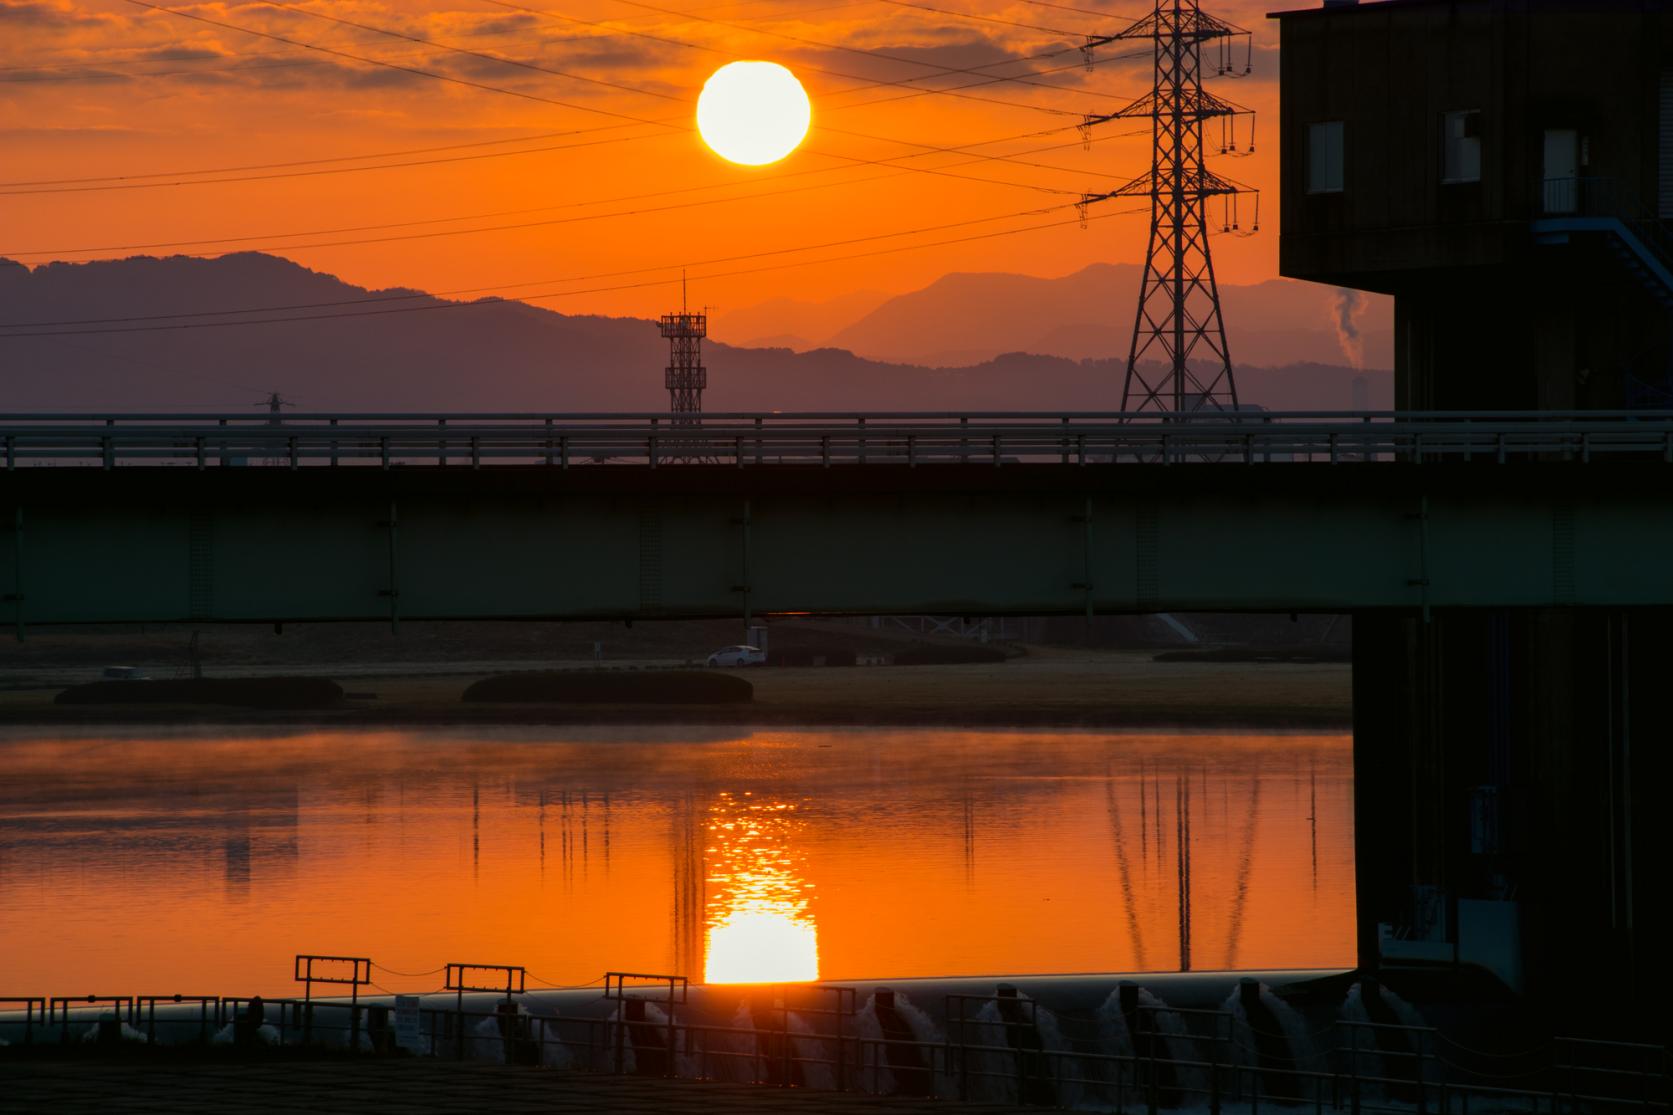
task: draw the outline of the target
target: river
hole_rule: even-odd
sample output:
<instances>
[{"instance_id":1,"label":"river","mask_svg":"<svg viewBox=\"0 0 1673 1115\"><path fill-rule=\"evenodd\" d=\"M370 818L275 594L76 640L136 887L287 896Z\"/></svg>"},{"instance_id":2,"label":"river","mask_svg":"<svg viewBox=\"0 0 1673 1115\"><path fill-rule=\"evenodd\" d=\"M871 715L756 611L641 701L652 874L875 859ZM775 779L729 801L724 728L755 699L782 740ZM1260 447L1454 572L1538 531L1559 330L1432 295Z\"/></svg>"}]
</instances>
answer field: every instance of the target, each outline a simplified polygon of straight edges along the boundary
<instances>
[{"instance_id":1,"label":"river","mask_svg":"<svg viewBox=\"0 0 1673 1115\"><path fill-rule=\"evenodd\" d=\"M750 729L655 727L350 731L91 729L0 733L0 995L291 993L295 953L369 956L379 990L433 990L447 962L523 965L536 986L587 984L608 970L684 974L712 982L1351 966L1354 950L1351 744L1348 735L1227 731L1180 734L1066 730Z\"/></svg>"}]
</instances>

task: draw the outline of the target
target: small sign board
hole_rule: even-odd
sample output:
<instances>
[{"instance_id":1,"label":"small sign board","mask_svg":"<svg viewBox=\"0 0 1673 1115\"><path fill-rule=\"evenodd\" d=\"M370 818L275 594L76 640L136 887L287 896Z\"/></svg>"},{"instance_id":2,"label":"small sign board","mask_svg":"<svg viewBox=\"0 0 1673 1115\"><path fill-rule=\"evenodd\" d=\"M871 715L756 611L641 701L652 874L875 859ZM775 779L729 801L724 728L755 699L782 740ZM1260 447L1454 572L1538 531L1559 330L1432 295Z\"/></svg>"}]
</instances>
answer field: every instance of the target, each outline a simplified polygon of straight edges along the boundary
<instances>
[{"instance_id":1,"label":"small sign board","mask_svg":"<svg viewBox=\"0 0 1673 1115\"><path fill-rule=\"evenodd\" d=\"M415 1053L423 1053L421 1032L420 1009L420 997L416 995L396 995L395 1000L395 1037L398 1045Z\"/></svg>"}]
</instances>

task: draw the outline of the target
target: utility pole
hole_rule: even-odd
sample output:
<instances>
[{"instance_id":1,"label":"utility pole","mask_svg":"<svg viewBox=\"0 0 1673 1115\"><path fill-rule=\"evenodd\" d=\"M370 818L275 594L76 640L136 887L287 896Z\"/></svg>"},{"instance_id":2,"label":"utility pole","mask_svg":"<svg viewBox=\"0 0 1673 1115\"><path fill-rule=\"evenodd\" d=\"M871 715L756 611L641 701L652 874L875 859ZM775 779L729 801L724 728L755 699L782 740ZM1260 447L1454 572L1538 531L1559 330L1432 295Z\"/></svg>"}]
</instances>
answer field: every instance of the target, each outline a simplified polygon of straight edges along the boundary
<instances>
[{"instance_id":1,"label":"utility pole","mask_svg":"<svg viewBox=\"0 0 1673 1115\"><path fill-rule=\"evenodd\" d=\"M1258 231L1258 192L1212 172L1205 166L1204 121L1220 119L1219 152L1244 155L1253 150L1253 112L1202 90L1202 51L1205 43L1218 43L1218 74L1240 76L1249 72L1252 52L1245 52L1241 75L1232 58L1231 42L1250 33L1201 11L1198 0L1155 0L1154 11L1121 32L1088 40L1089 46L1106 42L1148 40L1154 44L1154 89L1113 114L1086 117L1081 128L1089 136L1092 125L1114 119L1146 118L1152 121L1152 162L1149 171L1106 193L1084 195L1080 208L1112 198L1149 197L1151 214L1148 244L1124 386L1122 411L1184 412L1237 409L1237 395L1210 250L1209 210L1213 198L1222 199L1222 231L1241 233L1237 213L1237 196L1255 194L1254 231ZM1239 150L1238 123L1248 120L1248 142ZM1140 362L1161 362L1162 370L1146 372Z\"/></svg>"}]
</instances>

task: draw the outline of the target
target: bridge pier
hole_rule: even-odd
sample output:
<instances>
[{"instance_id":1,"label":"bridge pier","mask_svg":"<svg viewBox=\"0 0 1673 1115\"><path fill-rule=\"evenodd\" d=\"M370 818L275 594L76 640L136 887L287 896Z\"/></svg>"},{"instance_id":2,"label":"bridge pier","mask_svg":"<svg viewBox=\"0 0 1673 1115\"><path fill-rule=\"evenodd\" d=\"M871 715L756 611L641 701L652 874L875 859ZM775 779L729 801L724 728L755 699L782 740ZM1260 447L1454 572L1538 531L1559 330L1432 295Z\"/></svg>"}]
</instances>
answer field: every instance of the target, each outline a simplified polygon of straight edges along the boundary
<instances>
[{"instance_id":1,"label":"bridge pier","mask_svg":"<svg viewBox=\"0 0 1673 1115\"><path fill-rule=\"evenodd\" d=\"M1673 725L1667 690L1673 664L1666 609L1438 609L1428 622L1407 611L1363 611L1354 616L1354 678L1357 913L1360 963L1368 970L1423 964L1477 963L1560 1018L1566 1031L1666 1033L1670 1013L1660 979L1669 934L1666 869L1657 850L1668 843L1667 748Z\"/></svg>"}]
</instances>

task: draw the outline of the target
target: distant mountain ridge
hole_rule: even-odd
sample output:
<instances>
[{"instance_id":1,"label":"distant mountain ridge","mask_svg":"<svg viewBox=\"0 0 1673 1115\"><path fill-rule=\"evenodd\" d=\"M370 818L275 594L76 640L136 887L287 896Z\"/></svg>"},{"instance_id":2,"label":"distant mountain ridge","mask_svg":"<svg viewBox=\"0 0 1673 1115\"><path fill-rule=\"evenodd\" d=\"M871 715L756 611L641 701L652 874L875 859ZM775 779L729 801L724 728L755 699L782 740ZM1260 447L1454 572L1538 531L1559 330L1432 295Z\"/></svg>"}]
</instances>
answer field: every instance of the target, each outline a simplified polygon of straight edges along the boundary
<instances>
[{"instance_id":1,"label":"distant mountain ridge","mask_svg":"<svg viewBox=\"0 0 1673 1115\"><path fill-rule=\"evenodd\" d=\"M74 335L0 339L0 382L5 410L242 410L276 389L304 410L419 411L428 410L661 411L668 405L662 377L669 352L653 321L564 314L521 302L456 303L408 290L370 291L270 254L244 253L210 259L185 256L41 265L32 269L0 259L0 333L18 333L20 323L63 322ZM1120 407L1124 362L1006 353L961 368L913 366L865 358L841 349L745 348L710 342L704 349L710 385L703 401L707 410L1114 410ZM1356 405L1388 405L1390 375L1316 363L1268 369L1239 365L1240 397L1273 409L1338 409ZM286 307L274 316L316 319L229 326L249 307ZM146 321L162 313L193 316Z\"/></svg>"},{"instance_id":2,"label":"distant mountain ridge","mask_svg":"<svg viewBox=\"0 0 1673 1115\"><path fill-rule=\"evenodd\" d=\"M969 366L1017 351L1077 359L1111 359L1127 355L1140 276L1138 265L1098 263L1055 279L1000 272L948 274L919 290L883 300L865 311L866 300L812 304L780 299L724 317L729 341L757 345L776 331L799 348L840 347L870 359L944 367ZM1252 285L1220 284L1230 348L1238 363L1272 366L1293 363L1354 364L1385 369L1392 367L1392 301L1321 285L1276 279ZM851 315L841 327L821 336L815 323L842 319L845 312Z\"/></svg>"}]
</instances>

